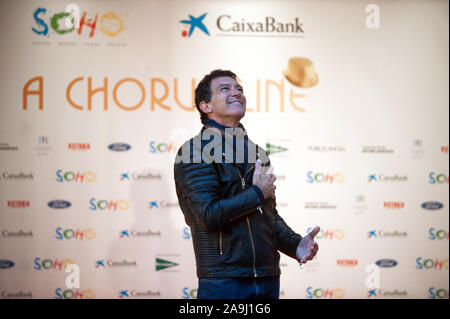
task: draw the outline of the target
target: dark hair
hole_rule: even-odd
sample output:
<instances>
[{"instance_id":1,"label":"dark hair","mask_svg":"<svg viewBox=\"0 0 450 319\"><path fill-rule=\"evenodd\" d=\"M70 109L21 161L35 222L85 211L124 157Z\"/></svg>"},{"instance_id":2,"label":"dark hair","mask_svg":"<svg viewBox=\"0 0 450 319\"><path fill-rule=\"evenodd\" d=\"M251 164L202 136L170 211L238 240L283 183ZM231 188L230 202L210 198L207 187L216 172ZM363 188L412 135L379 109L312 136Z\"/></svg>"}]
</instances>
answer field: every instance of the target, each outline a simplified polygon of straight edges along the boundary
<instances>
[{"instance_id":1,"label":"dark hair","mask_svg":"<svg viewBox=\"0 0 450 319\"><path fill-rule=\"evenodd\" d=\"M207 114L203 112L200 108L200 102L204 101L209 103L211 99L211 90L210 85L212 80L216 78L225 76L230 77L237 80L237 75L232 72L228 70L223 70L217 69L204 76L197 86L195 90L195 105L200 114L200 119L203 124L208 118Z\"/></svg>"}]
</instances>

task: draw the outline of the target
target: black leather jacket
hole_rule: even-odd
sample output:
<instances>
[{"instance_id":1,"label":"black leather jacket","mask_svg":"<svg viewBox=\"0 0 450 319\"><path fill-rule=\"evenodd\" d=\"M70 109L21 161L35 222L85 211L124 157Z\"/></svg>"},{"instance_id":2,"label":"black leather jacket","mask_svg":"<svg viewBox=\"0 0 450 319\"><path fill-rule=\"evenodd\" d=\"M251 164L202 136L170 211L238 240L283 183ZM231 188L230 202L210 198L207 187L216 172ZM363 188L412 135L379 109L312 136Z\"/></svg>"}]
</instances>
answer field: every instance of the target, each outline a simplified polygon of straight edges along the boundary
<instances>
[{"instance_id":1,"label":"black leather jacket","mask_svg":"<svg viewBox=\"0 0 450 319\"><path fill-rule=\"evenodd\" d=\"M195 144L208 126L204 126L198 136L186 142L178 152L177 159L174 166L174 176L179 204L184 215L186 223L190 226L191 230L196 261L198 277L249 277L276 276L280 275L279 261L280 257L278 250L295 259L296 248L302 237L291 229L284 221L278 213L274 199L262 200L252 183L255 164L251 163L240 164L227 162L222 155L221 161L205 162L203 157L195 163L195 156L199 155L209 141L202 140L201 144ZM263 154L268 160L267 154L258 146L257 158ZM190 151L184 154L184 161L180 162L183 146Z\"/></svg>"}]
</instances>

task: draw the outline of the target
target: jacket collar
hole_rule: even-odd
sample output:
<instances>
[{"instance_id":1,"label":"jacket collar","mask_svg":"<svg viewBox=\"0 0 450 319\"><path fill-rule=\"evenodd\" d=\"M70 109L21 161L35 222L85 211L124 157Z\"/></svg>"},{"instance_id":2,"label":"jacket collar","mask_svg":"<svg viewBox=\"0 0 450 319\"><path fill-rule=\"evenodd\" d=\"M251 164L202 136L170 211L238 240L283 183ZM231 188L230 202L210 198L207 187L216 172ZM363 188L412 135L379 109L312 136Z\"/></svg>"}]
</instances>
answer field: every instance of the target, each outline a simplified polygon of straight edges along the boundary
<instances>
[{"instance_id":1,"label":"jacket collar","mask_svg":"<svg viewBox=\"0 0 450 319\"><path fill-rule=\"evenodd\" d=\"M212 119L208 119L203 123L204 125L204 129L208 127L213 127L219 129L221 132L223 137L225 137L226 133L226 129L232 127L225 126L219 123ZM244 171L244 176L251 170L253 169L254 164L249 164L247 161L247 163L243 165L238 165L240 164L233 163L233 165L243 169ZM245 156L247 156L247 145L246 145L249 139L247 133L247 132L244 127L240 122L238 126L238 127L242 129L244 132L244 139L246 143L244 145ZM258 158L258 153L257 156Z\"/></svg>"},{"instance_id":2,"label":"jacket collar","mask_svg":"<svg viewBox=\"0 0 450 319\"><path fill-rule=\"evenodd\" d=\"M212 126L217 128L222 131L225 131L226 128L230 128L232 127L225 126L219 123L212 119L207 119L203 124L206 126ZM244 130L245 134L246 132L246 131L244 127L240 122L238 126L238 127Z\"/></svg>"}]
</instances>

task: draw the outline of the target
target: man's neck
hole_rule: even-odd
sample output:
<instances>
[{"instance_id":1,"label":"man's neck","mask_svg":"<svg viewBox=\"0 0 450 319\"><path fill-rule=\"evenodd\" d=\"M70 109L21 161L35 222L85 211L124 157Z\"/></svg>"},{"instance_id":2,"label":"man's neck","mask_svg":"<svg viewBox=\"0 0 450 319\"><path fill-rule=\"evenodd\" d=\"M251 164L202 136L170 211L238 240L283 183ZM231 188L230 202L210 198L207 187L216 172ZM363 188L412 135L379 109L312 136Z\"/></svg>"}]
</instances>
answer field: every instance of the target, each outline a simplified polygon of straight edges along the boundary
<instances>
[{"instance_id":1,"label":"man's neck","mask_svg":"<svg viewBox=\"0 0 450 319\"><path fill-rule=\"evenodd\" d=\"M228 127L236 128L239 126L240 120L241 119L225 118L217 118L212 116L212 117L209 118L215 121L221 125Z\"/></svg>"}]
</instances>

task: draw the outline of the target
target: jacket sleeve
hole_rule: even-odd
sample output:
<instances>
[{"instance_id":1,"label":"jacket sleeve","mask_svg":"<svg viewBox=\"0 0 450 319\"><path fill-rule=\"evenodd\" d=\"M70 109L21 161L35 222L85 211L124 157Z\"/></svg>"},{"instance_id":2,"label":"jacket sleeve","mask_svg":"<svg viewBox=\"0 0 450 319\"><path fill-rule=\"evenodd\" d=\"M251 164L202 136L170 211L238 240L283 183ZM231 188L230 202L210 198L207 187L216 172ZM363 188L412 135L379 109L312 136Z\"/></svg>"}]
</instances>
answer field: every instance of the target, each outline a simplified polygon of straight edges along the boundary
<instances>
[{"instance_id":1,"label":"jacket sleeve","mask_svg":"<svg viewBox=\"0 0 450 319\"><path fill-rule=\"evenodd\" d=\"M263 205L265 210L270 210L274 217L274 224L275 232L278 244L277 249L281 252L295 259L296 259L296 249L302 238L302 236L296 233L288 226L284 220L278 213L276 206L276 199L267 199Z\"/></svg>"},{"instance_id":2,"label":"jacket sleeve","mask_svg":"<svg viewBox=\"0 0 450 319\"><path fill-rule=\"evenodd\" d=\"M302 238L299 234L295 233L285 222L281 216L277 212L274 216L275 231L277 235L278 239L279 247L278 245L278 250L287 255L295 259L296 259L296 249Z\"/></svg>"},{"instance_id":3,"label":"jacket sleeve","mask_svg":"<svg viewBox=\"0 0 450 319\"><path fill-rule=\"evenodd\" d=\"M175 165L175 176L177 185L183 197L187 202L195 216L204 229L209 231L223 228L227 224L237 218L255 211L257 207L261 204L261 200L254 186L248 188L236 195L229 198L221 198L220 193L220 183L214 164L210 163L179 163Z\"/></svg>"}]
</instances>

